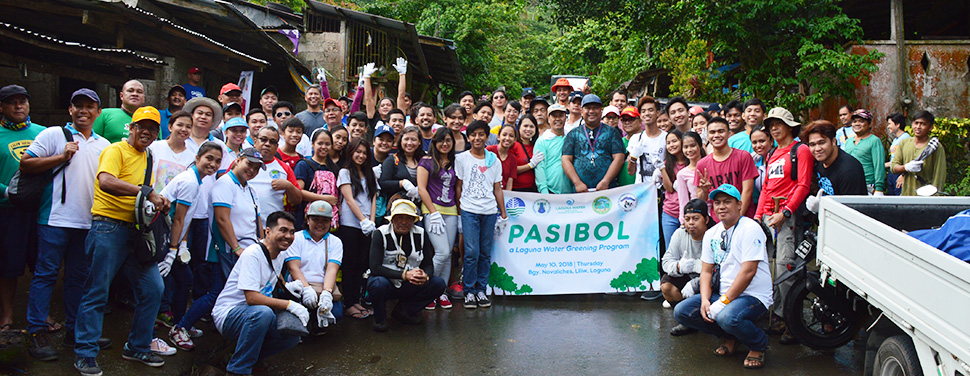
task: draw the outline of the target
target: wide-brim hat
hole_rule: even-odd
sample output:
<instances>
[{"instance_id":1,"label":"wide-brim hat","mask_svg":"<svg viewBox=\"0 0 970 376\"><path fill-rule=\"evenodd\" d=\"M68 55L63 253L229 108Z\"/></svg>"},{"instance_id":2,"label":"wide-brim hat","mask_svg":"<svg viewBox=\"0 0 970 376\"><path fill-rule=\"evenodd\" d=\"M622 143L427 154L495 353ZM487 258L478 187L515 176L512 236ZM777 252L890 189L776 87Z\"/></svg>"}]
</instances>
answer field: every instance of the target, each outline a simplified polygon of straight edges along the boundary
<instances>
[{"instance_id":1,"label":"wide-brim hat","mask_svg":"<svg viewBox=\"0 0 970 376\"><path fill-rule=\"evenodd\" d=\"M402 199L398 199L391 204L391 208L388 215L384 217L390 222L394 216L399 215L405 215L413 217L416 221L421 220L421 216L417 214L417 208L415 204L409 200Z\"/></svg>"},{"instance_id":2,"label":"wide-brim hat","mask_svg":"<svg viewBox=\"0 0 970 376\"><path fill-rule=\"evenodd\" d=\"M191 115L198 106L202 106L209 107L213 112L212 127L216 126L222 122L223 114L221 105L213 99L206 97L198 97L188 100L182 109Z\"/></svg>"}]
</instances>

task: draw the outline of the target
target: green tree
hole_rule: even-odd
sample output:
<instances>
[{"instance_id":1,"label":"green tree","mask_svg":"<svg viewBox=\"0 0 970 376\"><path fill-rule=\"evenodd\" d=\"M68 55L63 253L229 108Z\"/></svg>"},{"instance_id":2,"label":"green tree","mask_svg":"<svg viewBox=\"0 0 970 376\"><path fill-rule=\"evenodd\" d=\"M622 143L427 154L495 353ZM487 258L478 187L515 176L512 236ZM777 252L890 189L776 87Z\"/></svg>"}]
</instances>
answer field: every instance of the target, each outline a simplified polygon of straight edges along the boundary
<instances>
[{"instance_id":1,"label":"green tree","mask_svg":"<svg viewBox=\"0 0 970 376\"><path fill-rule=\"evenodd\" d=\"M514 293L517 295L528 294L533 292L533 288L529 285L528 284L524 284Z\"/></svg>"},{"instance_id":2,"label":"green tree","mask_svg":"<svg viewBox=\"0 0 970 376\"><path fill-rule=\"evenodd\" d=\"M514 281L514 277L510 276L507 272L506 268L498 266L498 264L493 262L490 267L490 272L488 282L488 286L492 287L492 293L494 294L496 288L501 289L504 296L508 292L513 293L518 290L518 286Z\"/></svg>"},{"instance_id":3,"label":"green tree","mask_svg":"<svg viewBox=\"0 0 970 376\"><path fill-rule=\"evenodd\" d=\"M646 282L646 286L642 286L641 289L645 289L649 285L650 290L653 290L652 282L660 280L660 276L658 266L658 260L655 258L648 259L644 258L636 266L634 273L640 282Z\"/></svg>"}]
</instances>

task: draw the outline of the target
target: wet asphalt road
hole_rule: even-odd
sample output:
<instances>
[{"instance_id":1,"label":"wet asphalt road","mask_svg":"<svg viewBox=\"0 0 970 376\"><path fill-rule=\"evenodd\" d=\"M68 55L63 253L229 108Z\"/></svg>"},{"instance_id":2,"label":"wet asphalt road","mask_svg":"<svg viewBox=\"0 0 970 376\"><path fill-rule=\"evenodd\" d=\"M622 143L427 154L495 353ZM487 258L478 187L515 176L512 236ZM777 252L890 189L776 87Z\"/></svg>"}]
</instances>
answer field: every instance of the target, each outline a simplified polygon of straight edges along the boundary
<instances>
[{"instance_id":1,"label":"wet asphalt road","mask_svg":"<svg viewBox=\"0 0 970 376\"><path fill-rule=\"evenodd\" d=\"M671 310L662 308L659 301L647 302L635 297L596 295L495 297L491 309L464 310L457 301L454 308L423 313L427 323L420 326L406 326L391 319L391 330L385 334L371 331L372 320L345 319L325 335L307 339L295 349L267 359L265 369L256 371L257 375L583 375L594 374L627 375L861 375L864 353L852 342L833 352L817 352L802 346L785 346L778 344L778 336L771 336L765 369L758 371L741 368L746 349L731 358L715 357L711 351L720 344L714 337L698 334L674 338L666 332L675 325ZM115 341L115 347L102 353L98 360L107 375L169 375L180 374L221 375L232 346L216 335L209 323L200 325L208 333L196 342L197 350L165 358L167 365L157 370L122 360L120 354L130 323L131 312L117 307L105 320L105 335ZM57 346L62 360L45 363L29 361L14 368L0 369L0 374L29 375L77 375L71 365L73 355L70 349ZM55 303L54 315L63 317ZM27 299L18 293L18 303Z\"/></svg>"}]
</instances>

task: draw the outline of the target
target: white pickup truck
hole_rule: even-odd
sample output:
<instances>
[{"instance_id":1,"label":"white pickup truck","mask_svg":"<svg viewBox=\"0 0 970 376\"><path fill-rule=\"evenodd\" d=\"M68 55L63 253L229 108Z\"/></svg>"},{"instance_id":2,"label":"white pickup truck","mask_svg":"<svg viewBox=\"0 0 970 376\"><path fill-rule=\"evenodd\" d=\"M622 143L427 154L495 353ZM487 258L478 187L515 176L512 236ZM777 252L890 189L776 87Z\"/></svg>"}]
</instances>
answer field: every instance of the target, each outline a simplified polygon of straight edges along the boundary
<instances>
[{"instance_id":1,"label":"white pickup truck","mask_svg":"<svg viewBox=\"0 0 970 376\"><path fill-rule=\"evenodd\" d=\"M942 226L947 218L970 207L970 197L883 197L839 196L825 198L821 201L817 242L817 258L818 272L809 273L807 285L820 299L805 298L805 316L815 316L817 321L820 313L829 319L851 321L850 330L866 329L865 375L957 375L970 376L970 264L958 259L909 236L903 232ZM816 329L816 334L834 331L833 324ZM847 342L855 333L841 337Z\"/></svg>"}]
</instances>

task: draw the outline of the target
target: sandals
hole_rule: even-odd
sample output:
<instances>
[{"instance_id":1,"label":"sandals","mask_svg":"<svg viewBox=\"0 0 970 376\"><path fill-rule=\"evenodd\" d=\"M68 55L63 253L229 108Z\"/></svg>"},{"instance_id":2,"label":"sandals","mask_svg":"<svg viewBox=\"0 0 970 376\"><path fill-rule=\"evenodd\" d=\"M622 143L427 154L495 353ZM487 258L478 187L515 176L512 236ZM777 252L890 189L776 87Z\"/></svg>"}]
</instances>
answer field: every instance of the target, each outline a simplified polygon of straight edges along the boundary
<instances>
[{"instance_id":1,"label":"sandals","mask_svg":"<svg viewBox=\"0 0 970 376\"><path fill-rule=\"evenodd\" d=\"M714 350L714 354L717 356L722 357L730 357L734 355L736 353L737 349L737 344L736 344L734 349L730 349L725 345L723 344Z\"/></svg>"},{"instance_id":2,"label":"sandals","mask_svg":"<svg viewBox=\"0 0 970 376\"><path fill-rule=\"evenodd\" d=\"M55 322L45 322L48 327L47 332L50 333L54 333L58 332L63 329L63 325L61 323Z\"/></svg>"},{"instance_id":3,"label":"sandals","mask_svg":"<svg viewBox=\"0 0 970 376\"><path fill-rule=\"evenodd\" d=\"M9 324L5 324L1 326L0 327L0 331L7 331L12 330L12 324L8 323Z\"/></svg>"},{"instance_id":4,"label":"sandals","mask_svg":"<svg viewBox=\"0 0 970 376\"><path fill-rule=\"evenodd\" d=\"M749 369L760 369L764 367L765 363L765 351L762 351L760 355L756 357L750 356L746 357L743 364L744 368Z\"/></svg>"},{"instance_id":5,"label":"sandals","mask_svg":"<svg viewBox=\"0 0 970 376\"><path fill-rule=\"evenodd\" d=\"M361 309L354 306L349 306L345 311L345 315L357 319L365 319L372 316L372 312L366 309L361 310Z\"/></svg>"}]
</instances>

